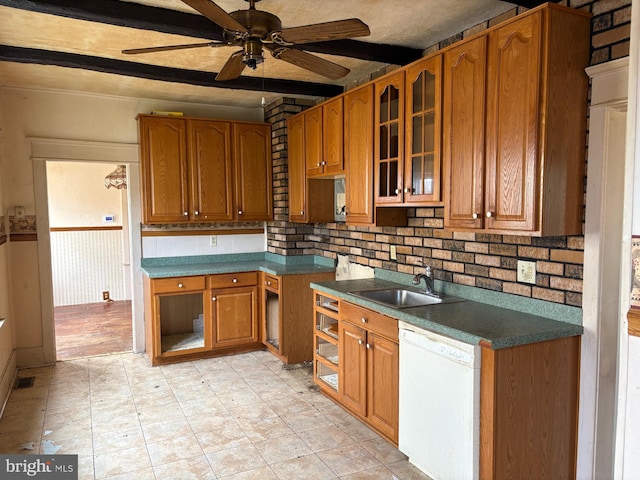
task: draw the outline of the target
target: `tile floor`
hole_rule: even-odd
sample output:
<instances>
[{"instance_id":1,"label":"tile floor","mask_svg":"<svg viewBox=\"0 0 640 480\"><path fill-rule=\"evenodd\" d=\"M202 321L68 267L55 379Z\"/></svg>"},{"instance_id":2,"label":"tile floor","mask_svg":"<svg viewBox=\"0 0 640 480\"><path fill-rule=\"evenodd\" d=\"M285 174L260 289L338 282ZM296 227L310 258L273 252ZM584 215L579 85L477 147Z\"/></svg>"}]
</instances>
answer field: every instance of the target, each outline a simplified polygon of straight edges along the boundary
<instances>
[{"instance_id":1,"label":"tile floor","mask_svg":"<svg viewBox=\"0 0 640 480\"><path fill-rule=\"evenodd\" d=\"M59 362L55 366L21 370L19 377L35 376L34 387L13 390L0 423L0 453L58 453L79 454L79 479L174 479L279 480L380 479L420 480L428 478L407 462L405 456L367 427L317 391L306 368L286 369L280 361L265 351L150 368L144 356L126 353ZM33 450L22 450L29 442L33 442Z\"/></svg>"}]
</instances>

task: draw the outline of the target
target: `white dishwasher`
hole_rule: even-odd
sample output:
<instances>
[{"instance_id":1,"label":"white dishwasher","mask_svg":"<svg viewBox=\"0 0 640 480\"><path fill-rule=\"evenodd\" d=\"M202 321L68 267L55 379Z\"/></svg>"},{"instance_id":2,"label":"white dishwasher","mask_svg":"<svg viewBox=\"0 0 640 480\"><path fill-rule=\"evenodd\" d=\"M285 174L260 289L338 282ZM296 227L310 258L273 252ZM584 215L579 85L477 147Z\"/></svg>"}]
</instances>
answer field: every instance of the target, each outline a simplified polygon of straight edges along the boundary
<instances>
[{"instance_id":1,"label":"white dishwasher","mask_svg":"<svg viewBox=\"0 0 640 480\"><path fill-rule=\"evenodd\" d=\"M468 344L421 329L400 321L399 326L399 449L408 456L410 462L435 480L450 480L477 479L479 475L479 408L480 386L480 347Z\"/></svg>"}]
</instances>

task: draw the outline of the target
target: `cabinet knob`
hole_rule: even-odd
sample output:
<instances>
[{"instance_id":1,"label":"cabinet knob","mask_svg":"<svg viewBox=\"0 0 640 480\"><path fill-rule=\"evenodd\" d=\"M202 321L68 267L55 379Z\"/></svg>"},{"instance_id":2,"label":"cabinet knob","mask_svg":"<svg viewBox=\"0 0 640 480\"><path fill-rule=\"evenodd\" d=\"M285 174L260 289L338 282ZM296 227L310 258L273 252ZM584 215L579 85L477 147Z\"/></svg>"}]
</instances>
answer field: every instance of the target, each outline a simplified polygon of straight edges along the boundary
<instances>
[{"instance_id":1,"label":"cabinet knob","mask_svg":"<svg viewBox=\"0 0 640 480\"><path fill-rule=\"evenodd\" d=\"M269 282L268 280L267 285L270 286L271 284L270 280Z\"/></svg>"},{"instance_id":2,"label":"cabinet knob","mask_svg":"<svg viewBox=\"0 0 640 480\"><path fill-rule=\"evenodd\" d=\"M321 164L323 166L327 165L326 164L326 161L322 161Z\"/></svg>"},{"instance_id":3,"label":"cabinet knob","mask_svg":"<svg viewBox=\"0 0 640 480\"><path fill-rule=\"evenodd\" d=\"M319 161L317 164L317 167L320 167L321 165L321 164Z\"/></svg>"},{"instance_id":4,"label":"cabinet knob","mask_svg":"<svg viewBox=\"0 0 640 480\"><path fill-rule=\"evenodd\" d=\"M232 283L237 283L238 282L237 278L233 278Z\"/></svg>"},{"instance_id":5,"label":"cabinet knob","mask_svg":"<svg viewBox=\"0 0 640 480\"><path fill-rule=\"evenodd\" d=\"M473 213L472 217L473 219L477 219L478 218L478 214L477 213Z\"/></svg>"},{"instance_id":6,"label":"cabinet knob","mask_svg":"<svg viewBox=\"0 0 640 480\"><path fill-rule=\"evenodd\" d=\"M301 210L300 213L302 215L304 215L304 210Z\"/></svg>"},{"instance_id":7,"label":"cabinet knob","mask_svg":"<svg viewBox=\"0 0 640 480\"><path fill-rule=\"evenodd\" d=\"M409 188L405 188L404 191L404 193L411 193L411 189Z\"/></svg>"},{"instance_id":8,"label":"cabinet knob","mask_svg":"<svg viewBox=\"0 0 640 480\"><path fill-rule=\"evenodd\" d=\"M401 190L397 188L395 190L395 194L398 195L401 193Z\"/></svg>"},{"instance_id":9,"label":"cabinet knob","mask_svg":"<svg viewBox=\"0 0 640 480\"><path fill-rule=\"evenodd\" d=\"M493 214L493 212L489 211L488 210L486 214L487 218L491 218Z\"/></svg>"},{"instance_id":10,"label":"cabinet knob","mask_svg":"<svg viewBox=\"0 0 640 480\"><path fill-rule=\"evenodd\" d=\"M369 343L367 343L366 346L367 349L370 349L371 347Z\"/></svg>"},{"instance_id":11,"label":"cabinet knob","mask_svg":"<svg viewBox=\"0 0 640 480\"><path fill-rule=\"evenodd\" d=\"M212 299L212 301L215 301L213 302L217 301L217 297L213 296Z\"/></svg>"},{"instance_id":12,"label":"cabinet knob","mask_svg":"<svg viewBox=\"0 0 640 480\"><path fill-rule=\"evenodd\" d=\"M188 212L186 210L184 213L183 211L183 216L188 216Z\"/></svg>"},{"instance_id":13,"label":"cabinet knob","mask_svg":"<svg viewBox=\"0 0 640 480\"><path fill-rule=\"evenodd\" d=\"M182 283L178 283L178 288L183 288L183 284Z\"/></svg>"},{"instance_id":14,"label":"cabinet knob","mask_svg":"<svg viewBox=\"0 0 640 480\"><path fill-rule=\"evenodd\" d=\"M361 318L362 323L367 323L368 320L364 317Z\"/></svg>"},{"instance_id":15,"label":"cabinet knob","mask_svg":"<svg viewBox=\"0 0 640 480\"><path fill-rule=\"evenodd\" d=\"M359 346L360 345L364 344L363 343L363 342L360 338L358 341Z\"/></svg>"},{"instance_id":16,"label":"cabinet knob","mask_svg":"<svg viewBox=\"0 0 640 480\"><path fill-rule=\"evenodd\" d=\"M197 216L199 215L199 211L195 210L197 211L194 211L194 215Z\"/></svg>"},{"instance_id":17,"label":"cabinet knob","mask_svg":"<svg viewBox=\"0 0 640 480\"><path fill-rule=\"evenodd\" d=\"M241 215L243 214L243 211L242 210L238 210L238 214Z\"/></svg>"}]
</instances>

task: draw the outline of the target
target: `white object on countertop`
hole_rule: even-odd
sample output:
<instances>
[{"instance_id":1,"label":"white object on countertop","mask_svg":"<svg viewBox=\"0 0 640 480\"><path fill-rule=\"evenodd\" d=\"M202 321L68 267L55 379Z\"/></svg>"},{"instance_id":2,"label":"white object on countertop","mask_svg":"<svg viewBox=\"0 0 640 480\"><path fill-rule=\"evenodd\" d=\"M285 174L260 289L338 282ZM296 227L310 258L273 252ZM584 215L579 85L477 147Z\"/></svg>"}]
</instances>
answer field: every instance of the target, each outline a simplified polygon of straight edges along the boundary
<instances>
[{"instance_id":1,"label":"white object on countertop","mask_svg":"<svg viewBox=\"0 0 640 480\"><path fill-rule=\"evenodd\" d=\"M479 478L479 414L480 392L480 346L467 344L399 321L400 362L399 389L399 449L408 456L411 463L435 480L473 480Z\"/></svg>"}]
</instances>

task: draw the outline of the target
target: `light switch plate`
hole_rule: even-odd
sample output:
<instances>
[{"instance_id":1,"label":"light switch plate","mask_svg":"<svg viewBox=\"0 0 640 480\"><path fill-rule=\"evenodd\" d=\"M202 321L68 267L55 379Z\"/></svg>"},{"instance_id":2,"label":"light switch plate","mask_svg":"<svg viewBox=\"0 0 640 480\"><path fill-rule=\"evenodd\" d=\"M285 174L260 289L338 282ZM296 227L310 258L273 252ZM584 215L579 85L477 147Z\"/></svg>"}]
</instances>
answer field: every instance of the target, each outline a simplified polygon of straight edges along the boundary
<instances>
[{"instance_id":1,"label":"light switch plate","mask_svg":"<svg viewBox=\"0 0 640 480\"><path fill-rule=\"evenodd\" d=\"M390 248L390 256L391 260L396 260L397 258L397 249L395 245L391 245Z\"/></svg>"},{"instance_id":2,"label":"light switch plate","mask_svg":"<svg viewBox=\"0 0 640 480\"><path fill-rule=\"evenodd\" d=\"M215 235L211 235L210 238L210 246L217 246L217 236Z\"/></svg>"},{"instance_id":3,"label":"light switch plate","mask_svg":"<svg viewBox=\"0 0 640 480\"><path fill-rule=\"evenodd\" d=\"M518 282L534 284L536 283L536 262L517 260L517 280Z\"/></svg>"}]
</instances>

